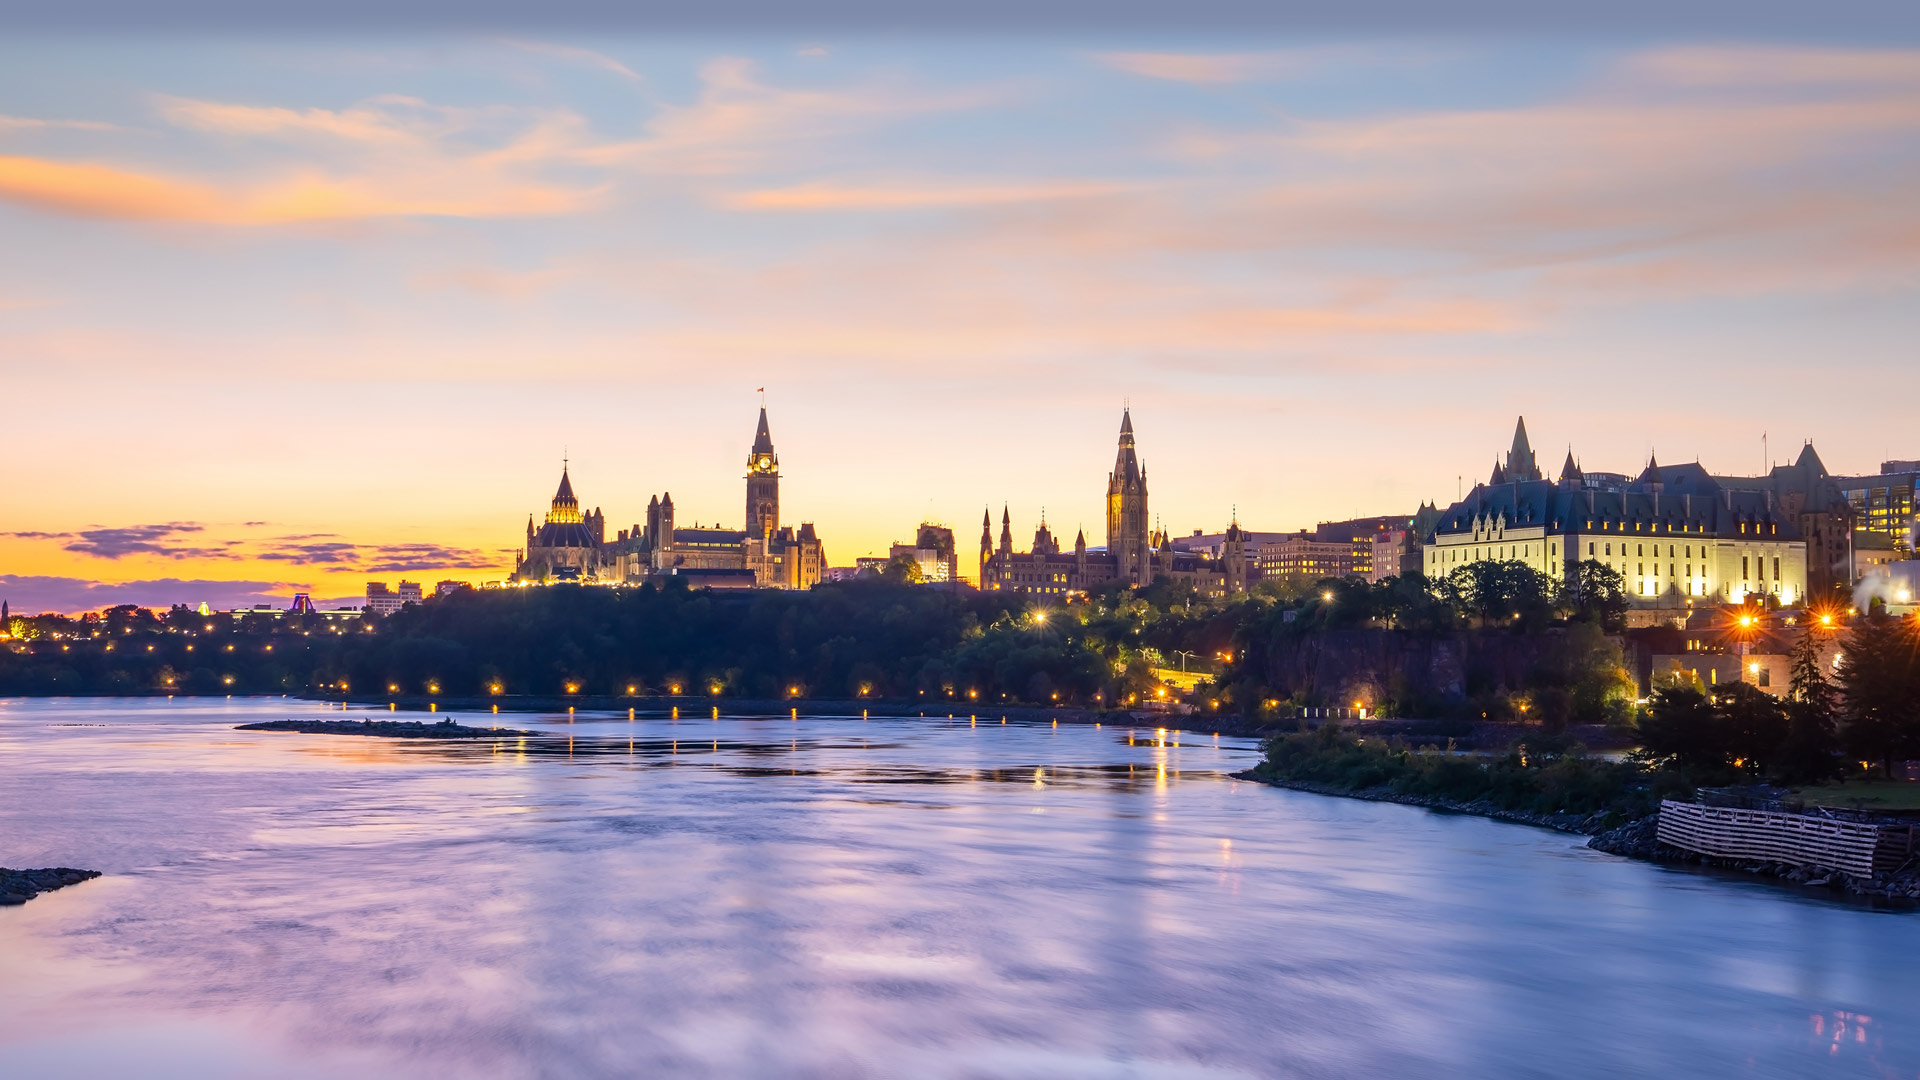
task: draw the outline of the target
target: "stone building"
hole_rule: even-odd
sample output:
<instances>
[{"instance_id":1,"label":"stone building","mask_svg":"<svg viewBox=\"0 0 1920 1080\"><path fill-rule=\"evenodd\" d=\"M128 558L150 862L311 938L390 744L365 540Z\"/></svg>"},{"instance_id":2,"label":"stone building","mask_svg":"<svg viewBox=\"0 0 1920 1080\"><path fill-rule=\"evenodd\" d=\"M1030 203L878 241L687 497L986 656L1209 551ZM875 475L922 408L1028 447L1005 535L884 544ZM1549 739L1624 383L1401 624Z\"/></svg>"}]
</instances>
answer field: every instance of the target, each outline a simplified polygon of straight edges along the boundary
<instances>
[{"instance_id":1,"label":"stone building","mask_svg":"<svg viewBox=\"0 0 1920 1080\"><path fill-rule=\"evenodd\" d=\"M563 463L563 474L544 520L537 529L530 515L527 523L525 547L516 553L515 565L510 581L531 583L598 580L605 576L604 517L597 508L590 514L583 514L572 487L568 468Z\"/></svg>"},{"instance_id":2,"label":"stone building","mask_svg":"<svg viewBox=\"0 0 1920 1080\"><path fill-rule=\"evenodd\" d=\"M637 524L607 541L601 511L582 515L565 471L545 523L537 531L529 518L527 548L517 555L513 581L533 583L572 580L634 585L654 578L679 577L699 586L804 589L822 581L826 564L823 546L811 522L794 527L780 525L779 464L763 407L747 459L745 514L746 528L735 530L712 526L678 527L671 493L650 499L644 525Z\"/></svg>"},{"instance_id":3,"label":"stone building","mask_svg":"<svg viewBox=\"0 0 1920 1080\"><path fill-rule=\"evenodd\" d=\"M1632 604L1645 608L1682 608L1690 602L1741 602L1758 595L1788 606L1805 602L1807 594L1807 546L1792 515L1769 490L1739 489L1725 485L1696 463L1664 467L1652 459L1638 477L1622 485L1591 486L1570 452L1557 481L1541 478L1521 423L1504 466L1443 513L1423 546L1424 574L1437 579L1475 561L1518 561L1559 579L1588 559L1619 571Z\"/></svg>"},{"instance_id":4,"label":"stone building","mask_svg":"<svg viewBox=\"0 0 1920 1080\"><path fill-rule=\"evenodd\" d=\"M1129 409L1123 412L1114 469L1109 474L1106 503L1106 546L1090 549L1083 530L1078 531L1071 550L1064 550L1043 517L1026 552L1014 551L1010 513L1004 506L1000 534L996 544L989 510L983 514L979 562L979 587L986 590L1011 590L1046 596L1081 594L1117 583L1141 587L1166 579L1185 582L1209 596L1246 588L1251 577L1246 539L1236 520L1229 528L1225 542L1230 554L1177 547L1165 532L1150 527L1146 471L1139 460Z\"/></svg>"}]
</instances>

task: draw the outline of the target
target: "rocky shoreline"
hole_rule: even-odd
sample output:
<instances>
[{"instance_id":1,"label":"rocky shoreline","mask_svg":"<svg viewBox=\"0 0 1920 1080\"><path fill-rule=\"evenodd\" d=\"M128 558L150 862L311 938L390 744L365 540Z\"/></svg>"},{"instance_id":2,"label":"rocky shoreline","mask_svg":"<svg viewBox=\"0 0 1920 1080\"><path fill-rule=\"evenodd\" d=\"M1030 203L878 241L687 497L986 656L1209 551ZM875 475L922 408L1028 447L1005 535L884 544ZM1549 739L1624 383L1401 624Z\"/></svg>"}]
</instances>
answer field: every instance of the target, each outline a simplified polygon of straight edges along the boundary
<instances>
[{"instance_id":1,"label":"rocky shoreline","mask_svg":"<svg viewBox=\"0 0 1920 1080\"><path fill-rule=\"evenodd\" d=\"M350 735L376 737L424 739L468 739L494 737L516 737L537 736L539 732L502 728L479 728L462 725L449 719L433 724L416 721L285 720L254 723L236 726L236 730Z\"/></svg>"},{"instance_id":2,"label":"rocky shoreline","mask_svg":"<svg viewBox=\"0 0 1920 1080\"><path fill-rule=\"evenodd\" d=\"M1485 802L1466 802L1400 793L1387 788L1351 790L1320 783L1276 780L1260 774L1258 770L1243 771L1233 777L1309 793L1418 806L1439 811L1466 814L1589 836L1587 847L1606 853L1656 863L1735 870L1814 888L1828 888L1862 898L1903 903L1920 900L1920 867L1909 867L1884 879L1858 878L1837 871L1775 863L1712 857L1674 847L1657 840L1657 813L1619 824L1608 813L1543 815L1504 809Z\"/></svg>"},{"instance_id":3,"label":"rocky shoreline","mask_svg":"<svg viewBox=\"0 0 1920 1080\"><path fill-rule=\"evenodd\" d=\"M1822 868L1716 857L1685 850L1660 842L1656 834L1658 816L1651 815L1594 836L1587 845L1593 849L1621 856L1666 864L1689 865L1739 871L1812 887L1832 888L1858 897L1905 902L1920 900L1920 868L1908 867L1886 878L1862 878Z\"/></svg>"},{"instance_id":4,"label":"rocky shoreline","mask_svg":"<svg viewBox=\"0 0 1920 1080\"><path fill-rule=\"evenodd\" d=\"M65 867L14 870L0 866L0 906L20 905L40 894L102 876L101 872Z\"/></svg>"},{"instance_id":5,"label":"rocky shoreline","mask_svg":"<svg viewBox=\"0 0 1920 1080\"><path fill-rule=\"evenodd\" d=\"M1418 806L1439 811L1471 815L1584 835L1600 834L1616 822L1609 813L1545 815L1506 809L1484 801L1464 802L1437 797L1407 794L1384 787L1356 790L1307 781L1278 780L1265 776L1255 769L1232 774L1237 779L1249 780L1283 788L1316 794Z\"/></svg>"}]
</instances>

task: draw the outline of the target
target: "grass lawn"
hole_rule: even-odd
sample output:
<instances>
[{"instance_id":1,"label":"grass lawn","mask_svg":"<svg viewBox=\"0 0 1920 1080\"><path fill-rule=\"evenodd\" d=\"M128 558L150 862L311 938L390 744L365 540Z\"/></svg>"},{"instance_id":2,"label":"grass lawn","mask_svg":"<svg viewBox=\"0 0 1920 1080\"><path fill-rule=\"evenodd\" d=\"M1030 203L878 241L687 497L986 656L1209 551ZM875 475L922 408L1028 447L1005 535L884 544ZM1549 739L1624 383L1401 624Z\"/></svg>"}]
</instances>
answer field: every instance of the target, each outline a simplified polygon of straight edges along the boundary
<instances>
[{"instance_id":1,"label":"grass lawn","mask_svg":"<svg viewBox=\"0 0 1920 1080\"><path fill-rule=\"evenodd\" d=\"M1920 809L1920 781L1876 781L1826 785L1798 789L1808 806L1823 805L1839 808L1853 808L1857 805L1874 810L1907 810Z\"/></svg>"}]
</instances>

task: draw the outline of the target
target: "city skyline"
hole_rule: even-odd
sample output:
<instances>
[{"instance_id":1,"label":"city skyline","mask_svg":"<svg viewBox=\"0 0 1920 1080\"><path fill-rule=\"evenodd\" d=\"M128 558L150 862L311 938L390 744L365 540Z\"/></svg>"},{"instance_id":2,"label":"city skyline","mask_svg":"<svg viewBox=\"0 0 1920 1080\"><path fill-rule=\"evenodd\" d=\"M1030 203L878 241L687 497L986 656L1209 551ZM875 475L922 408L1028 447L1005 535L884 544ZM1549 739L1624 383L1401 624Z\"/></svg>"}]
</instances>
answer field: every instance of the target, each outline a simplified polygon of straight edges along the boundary
<instances>
[{"instance_id":1,"label":"city skyline","mask_svg":"<svg viewBox=\"0 0 1920 1080\"><path fill-rule=\"evenodd\" d=\"M256 565L288 570L284 581L178 576L88 579L0 573L0 585L18 612L91 610L122 602L152 606L209 601L216 607L288 602L297 593L308 593L321 605L359 603L367 580L402 578L432 584L442 578L480 583L509 579L521 534L509 528L512 540L496 548L457 549L431 543L367 543L339 534L275 536L274 522L209 523L177 520L159 524L96 526L51 533L11 533L0 539L11 550L36 548L59 564L71 566L95 562L128 568L208 567L217 570ZM1011 513L1019 545L1045 520L1062 536L1087 527L1061 512L1086 505L1090 517L1105 514L1104 499L1093 479L1078 485L1064 467L1074 457L1098 458L1098 450L1069 449L1052 501L1026 506L1005 500L988 504L997 530L1002 512ZM1408 506L1360 506L1351 512L1282 517L1258 507L1232 506L1225 515L1248 528L1287 533L1341 517L1411 513L1424 501L1446 507L1456 495L1427 495ZM717 503L738 500L738 445L732 463L719 469L719 481L673 484L671 489L696 493L701 509L680 518L683 526L740 527ZM1180 477L1167 477L1155 498L1153 531L1179 537L1195 531L1218 532L1227 521L1171 521L1161 507L1164 500L1179 503ZM870 551L842 555L829 548L831 566L851 566L856 558L880 555L923 521L950 526L959 535L970 536L963 509L953 521L925 515L899 527ZM581 509L605 512L611 529L626 527L629 515L644 518L646 507L619 502L613 508L593 494L581 498ZM653 495L654 478L615 470L611 477L590 464L587 474L615 489L638 487L641 495ZM1596 461L1575 445L1567 449L1586 468L1638 472L1646 461ZM1454 476L1461 492L1471 492L1499 462L1500 451L1490 449L1482 469ZM1882 462L1840 464L1838 473L1871 474ZM1089 546L1104 551L1102 517L1094 517ZM1796 442L1791 455L1769 448L1772 464L1787 465L1803 444ZM76 597L74 604L36 603L37 596ZM564 470L580 471L577 458L563 457ZM1499 446L1491 430L1478 440L1490 448ZM1153 459L1151 442L1142 442L1142 462ZM1710 470L1734 474L1746 472L1738 467L1721 469L1708 460ZM793 485L791 466L782 479ZM1542 460L1561 456L1541 450Z\"/></svg>"},{"instance_id":2,"label":"city skyline","mask_svg":"<svg viewBox=\"0 0 1920 1080\"><path fill-rule=\"evenodd\" d=\"M1920 50L1650 38L1550 43L1349 40L1008 42L958 51L918 42L766 36L725 45L604 35L422 41L374 34L315 42L182 40L175 49L27 34L0 49L0 219L16 242L0 258L0 367L13 391L0 479L0 584L16 608L356 596L367 578L504 578L524 515L543 507L564 454L584 499L629 526L655 491L672 490L684 521L737 525L739 454L758 386L780 425L787 499L820 524L835 565L883 552L927 517L967 535L981 504L1097 536L1113 415L1131 399L1164 528L1281 527L1444 504L1487 472L1513 415L1528 415L1544 459L1570 445L1589 467L1636 470L1650 454L1744 475L1790 459L1808 437L1835 471L1862 473L1903 455L1900 381L1912 360L1915 214Z\"/></svg>"}]
</instances>

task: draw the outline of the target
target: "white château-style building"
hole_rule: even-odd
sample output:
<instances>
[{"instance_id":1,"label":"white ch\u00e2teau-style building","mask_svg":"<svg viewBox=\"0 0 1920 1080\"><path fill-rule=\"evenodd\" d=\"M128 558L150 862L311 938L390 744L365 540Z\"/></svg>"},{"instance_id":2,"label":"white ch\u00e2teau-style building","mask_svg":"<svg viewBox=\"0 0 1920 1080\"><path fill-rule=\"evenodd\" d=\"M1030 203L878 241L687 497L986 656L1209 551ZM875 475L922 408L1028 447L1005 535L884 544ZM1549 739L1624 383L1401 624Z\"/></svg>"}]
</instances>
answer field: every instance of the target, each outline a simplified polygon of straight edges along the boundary
<instances>
[{"instance_id":1,"label":"white ch\u00e2teau-style building","mask_svg":"<svg viewBox=\"0 0 1920 1080\"><path fill-rule=\"evenodd\" d=\"M1776 506L1771 492L1734 490L1720 484L1697 463L1665 467L1652 460L1637 478L1581 472L1570 452L1558 480L1547 480L1538 468L1521 418L1504 464L1497 464L1489 481L1443 512L1423 547L1424 574L1434 580L1476 561L1518 561L1559 579L1589 559L1618 570L1635 607L1678 608L1688 603L1741 603L1754 596L1771 597L1783 606L1804 602L1807 592L1807 547L1790 514Z\"/></svg>"}]
</instances>

